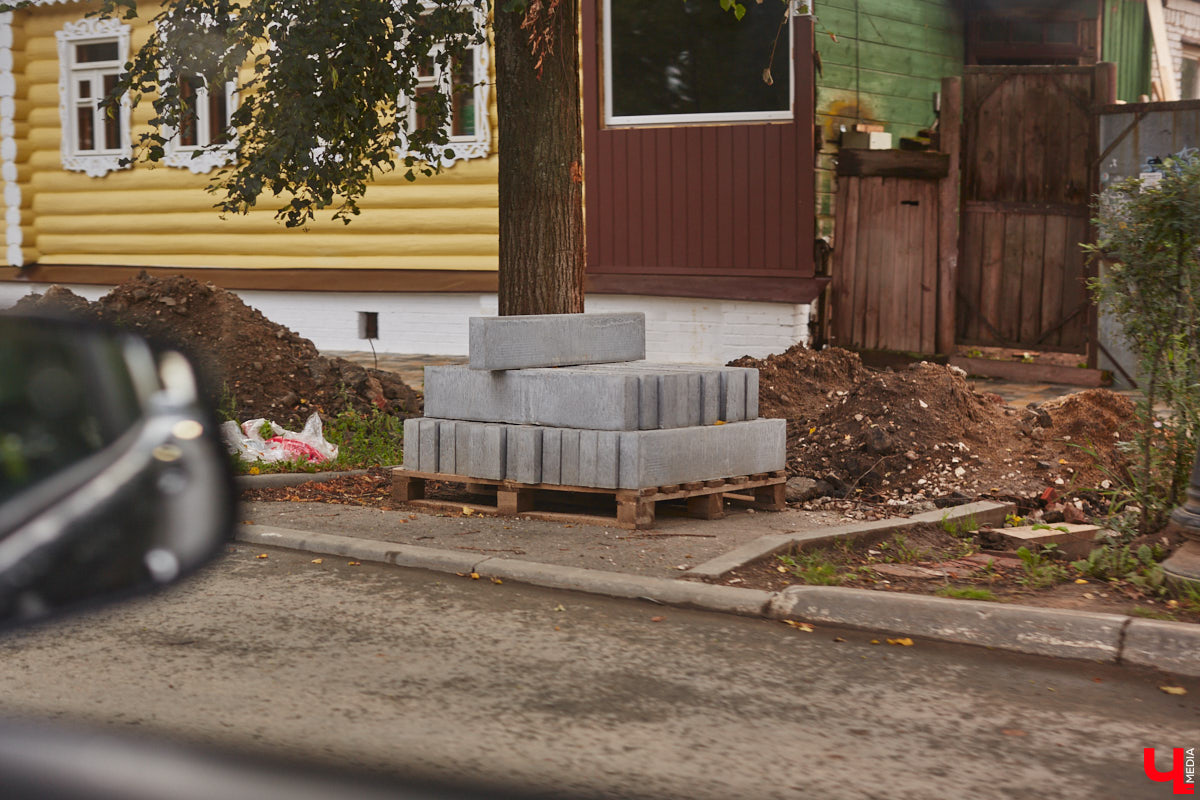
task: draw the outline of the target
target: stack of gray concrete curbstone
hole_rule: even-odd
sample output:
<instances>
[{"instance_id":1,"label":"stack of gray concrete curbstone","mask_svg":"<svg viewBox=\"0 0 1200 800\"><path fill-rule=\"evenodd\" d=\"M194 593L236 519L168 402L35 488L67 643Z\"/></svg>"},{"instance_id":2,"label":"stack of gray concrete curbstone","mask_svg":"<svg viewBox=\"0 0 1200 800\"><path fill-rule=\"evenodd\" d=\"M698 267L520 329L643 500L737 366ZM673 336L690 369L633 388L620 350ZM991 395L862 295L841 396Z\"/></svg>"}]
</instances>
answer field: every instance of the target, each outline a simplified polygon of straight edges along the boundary
<instances>
[{"instance_id":1,"label":"stack of gray concrete curbstone","mask_svg":"<svg viewBox=\"0 0 1200 800\"><path fill-rule=\"evenodd\" d=\"M645 315L629 313L472 318L469 326L470 365L425 368L425 417L405 421L404 466L411 471L523 483L619 489L637 489L771 472L785 468L786 421L758 418L758 374L757 369L645 363Z\"/></svg>"}]
</instances>

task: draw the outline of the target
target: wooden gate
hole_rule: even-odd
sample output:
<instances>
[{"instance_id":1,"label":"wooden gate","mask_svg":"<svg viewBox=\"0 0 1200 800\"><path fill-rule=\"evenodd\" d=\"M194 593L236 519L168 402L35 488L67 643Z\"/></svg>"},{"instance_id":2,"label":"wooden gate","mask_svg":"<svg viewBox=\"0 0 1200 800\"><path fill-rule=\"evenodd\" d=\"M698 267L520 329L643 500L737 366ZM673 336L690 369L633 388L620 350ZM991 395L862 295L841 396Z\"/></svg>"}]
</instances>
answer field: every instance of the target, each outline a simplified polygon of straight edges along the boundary
<instances>
[{"instance_id":1,"label":"wooden gate","mask_svg":"<svg viewBox=\"0 0 1200 800\"><path fill-rule=\"evenodd\" d=\"M957 286L956 338L959 343L1083 353L1092 339L1093 309L1086 288L1087 269L1079 243L1089 241L1089 201L1096 188L1094 182L1097 141L1093 112L1097 98L1109 97L1111 73L1106 67L966 67L963 84L962 224Z\"/></svg>"}]
</instances>

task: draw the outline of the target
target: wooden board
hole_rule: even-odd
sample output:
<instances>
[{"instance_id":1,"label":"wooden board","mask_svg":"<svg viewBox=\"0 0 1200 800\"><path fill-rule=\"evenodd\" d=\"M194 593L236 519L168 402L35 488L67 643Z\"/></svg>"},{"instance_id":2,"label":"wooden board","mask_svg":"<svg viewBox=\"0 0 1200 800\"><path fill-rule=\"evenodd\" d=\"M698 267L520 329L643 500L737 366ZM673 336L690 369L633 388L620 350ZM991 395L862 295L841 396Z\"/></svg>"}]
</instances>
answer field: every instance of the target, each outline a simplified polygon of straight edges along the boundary
<instances>
[{"instance_id":1,"label":"wooden board","mask_svg":"<svg viewBox=\"0 0 1200 800\"><path fill-rule=\"evenodd\" d=\"M392 472L392 501L419 507L453 511L467 509L474 513L525 516L537 519L619 527L627 529L644 529L654 527L657 503L675 500L686 500L689 514L705 520L723 517L725 499L744 501L747 490L751 492L748 502L754 509L780 511L786 507L784 493L787 477L784 471L752 476L735 476L680 486L655 487L633 490L546 484L528 484L439 473L422 472L395 468ZM612 496L617 503L616 517L539 509L546 495L570 496L579 494ZM496 488L495 504L486 504L426 498L426 481L435 481Z\"/></svg>"}]
</instances>

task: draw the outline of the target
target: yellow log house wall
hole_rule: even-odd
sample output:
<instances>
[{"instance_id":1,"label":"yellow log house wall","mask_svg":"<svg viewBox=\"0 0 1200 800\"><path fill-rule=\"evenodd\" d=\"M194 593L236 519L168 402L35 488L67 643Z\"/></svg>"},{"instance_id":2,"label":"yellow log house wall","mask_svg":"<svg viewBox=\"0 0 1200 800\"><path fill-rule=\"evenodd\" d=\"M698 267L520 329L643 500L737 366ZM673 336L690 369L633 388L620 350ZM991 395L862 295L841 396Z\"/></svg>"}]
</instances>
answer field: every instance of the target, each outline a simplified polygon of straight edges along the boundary
<instances>
[{"instance_id":1,"label":"yellow log house wall","mask_svg":"<svg viewBox=\"0 0 1200 800\"><path fill-rule=\"evenodd\" d=\"M435 176L409 183L399 170L379 176L361 202L362 214L348 226L330 219L331 212L324 213L306 229L288 229L274 219L272 197L261 198L262 209L221 219L213 206L215 196L205 191L211 175L195 175L187 169L142 163L95 178L62 168L58 54L55 34L68 22L81 20L89 7L81 2L45 6L12 14L13 72L16 83L14 127L18 183L21 189L22 258L25 265L84 265L258 269L311 268L438 270L495 270L497 266L497 170L494 92L488 93L492 138L490 157L459 162ZM132 135L145 130L152 112L148 100L132 111ZM144 19L133 21L131 48L146 41L149 28Z\"/></svg>"}]
</instances>

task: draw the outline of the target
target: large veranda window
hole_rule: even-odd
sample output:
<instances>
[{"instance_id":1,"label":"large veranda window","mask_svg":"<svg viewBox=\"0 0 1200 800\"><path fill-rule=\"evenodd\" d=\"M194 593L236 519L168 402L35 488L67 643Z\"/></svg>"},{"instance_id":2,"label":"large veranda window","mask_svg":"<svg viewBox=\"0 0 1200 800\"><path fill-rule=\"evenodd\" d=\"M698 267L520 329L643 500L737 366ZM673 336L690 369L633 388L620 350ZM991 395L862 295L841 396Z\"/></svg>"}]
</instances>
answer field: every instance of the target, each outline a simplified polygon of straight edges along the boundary
<instances>
[{"instance_id":1,"label":"large veranda window","mask_svg":"<svg viewBox=\"0 0 1200 800\"><path fill-rule=\"evenodd\" d=\"M792 25L787 6L777 0L745 4L746 14L740 21L713 0L702 2L646 2L642 0L603 0L605 120L608 125L718 123L787 120L793 119Z\"/></svg>"}]
</instances>

